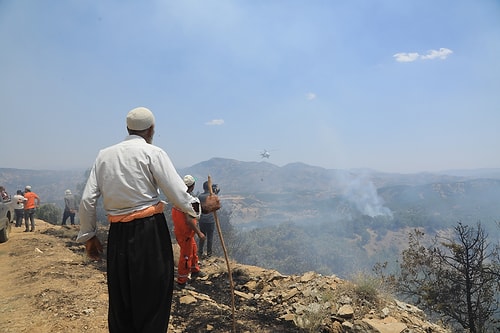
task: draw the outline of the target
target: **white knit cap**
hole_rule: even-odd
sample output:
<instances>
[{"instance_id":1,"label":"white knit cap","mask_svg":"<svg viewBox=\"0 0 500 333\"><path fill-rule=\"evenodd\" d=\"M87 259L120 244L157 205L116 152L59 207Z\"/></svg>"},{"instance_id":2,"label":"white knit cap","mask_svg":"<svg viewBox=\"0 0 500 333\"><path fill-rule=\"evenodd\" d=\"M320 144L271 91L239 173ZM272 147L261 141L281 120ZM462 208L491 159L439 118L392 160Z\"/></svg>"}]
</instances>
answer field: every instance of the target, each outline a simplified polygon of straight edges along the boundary
<instances>
[{"instance_id":1,"label":"white knit cap","mask_svg":"<svg viewBox=\"0 0 500 333\"><path fill-rule=\"evenodd\" d=\"M155 119L153 113L148 109L144 107L138 107L131 110L127 115L126 121L127 123L127 128L131 130L135 130L140 131L145 130L151 127L155 123Z\"/></svg>"},{"instance_id":2,"label":"white knit cap","mask_svg":"<svg viewBox=\"0 0 500 333\"><path fill-rule=\"evenodd\" d=\"M194 184L195 183L195 179L194 177L190 175L185 175L183 179L186 186L188 186L188 187Z\"/></svg>"},{"instance_id":3,"label":"white knit cap","mask_svg":"<svg viewBox=\"0 0 500 333\"><path fill-rule=\"evenodd\" d=\"M70 195L71 193L71 192L68 188L65 192L66 195Z\"/></svg>"},{"instance_id":4,"label":"white knit cap","mask_svg":"<svg viewBox=\"0 0 500 333\"><path fill-rule=\"evenodd\" d=\"M25 188L25 190L31 190L31 186L29 185L28 184Z\"/></svg>"}]
</instances>

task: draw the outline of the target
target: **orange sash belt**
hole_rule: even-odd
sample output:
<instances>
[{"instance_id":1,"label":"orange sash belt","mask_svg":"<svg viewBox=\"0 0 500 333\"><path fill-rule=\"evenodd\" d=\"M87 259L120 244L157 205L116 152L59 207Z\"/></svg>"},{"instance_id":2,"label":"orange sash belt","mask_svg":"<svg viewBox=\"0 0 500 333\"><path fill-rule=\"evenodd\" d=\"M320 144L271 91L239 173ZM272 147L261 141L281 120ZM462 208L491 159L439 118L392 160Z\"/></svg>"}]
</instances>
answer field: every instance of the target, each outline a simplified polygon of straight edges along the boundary
<instances>
[{"instance_id":1,"label":"orange sash belt","mask_svg":"<svg viewBox=\"0 0 500 333\"><path fill-rule=\"evenodd\" d=\"M127 214L117 215L108 215L107 218L110 223L125 222L129 222L136 219L145 218L163 212L164 208L164 204L160 201L158 204L147 207L141 210L135 211L131 213Z\"/></svg>"}]
</instances>

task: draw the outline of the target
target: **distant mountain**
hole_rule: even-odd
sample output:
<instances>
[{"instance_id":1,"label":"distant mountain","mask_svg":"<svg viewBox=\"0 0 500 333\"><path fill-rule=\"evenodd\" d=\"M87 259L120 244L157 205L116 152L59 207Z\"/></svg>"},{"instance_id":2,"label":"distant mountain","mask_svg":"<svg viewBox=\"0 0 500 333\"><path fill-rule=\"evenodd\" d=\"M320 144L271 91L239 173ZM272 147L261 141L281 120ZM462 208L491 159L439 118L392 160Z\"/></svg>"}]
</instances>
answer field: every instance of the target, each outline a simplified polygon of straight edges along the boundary
<instances>
[{"instance_id":1,"label":"distant mountain","mask_svg":"<svg viewBox=\"0 0 500 333\"><path fill-rule=\"evenodd\" d=\"M434 183L461 181L476 179L500 179L500 169L451 170L447 172L432 173L426 172L409 174L395 173L385 173L367 169L354 169L350 170L340 169L327 169L302 163L294 163L279 167L266 161L256 162L243 162L231 159L214 158L177 171L182 175L189 173L196 177L201 188L202 181L206 180L209 173L215 183L224 184L226 191L230 193L244 191L258 192L265 191L277 192L298 190L306 188L310 188L316 191L335 190L333 186L340 186L351 179L368 178L378 188L386 186L399 185L422 185Z\"/></svg>"},{"instance_id":2,"label":"distant mountain","mask_svg":"<svg viewBox=\"0 0 500 333\"><path fill-rule=\"evenodd\" d=\"M258 222L270 215L279 220L301 220L302 216L296 212L302 208L305 216L318 216L324 206L328 206L327 210L348 214L357 209L368 215L375 215L384 212L376 210L386 206L392 210L407 209L409 205L437 206L441 203L452 206L458 199L457 204L465 210L480 207L492 206L499 199L497 189L500 178L500 169L454 170L445 173L423 173L411 174L383 173L365 169L346 170L322 168L301 163L294 163L279 167L266 161L256 162L243 162L231 159L214 158L177 171L182 175L190 173L198 180L195 191L201 192L203 183L209 174L214 182L221 188L221 197L232 210L244 210L240 214L243 222ZM86 180L85 170L45 170L0 168L0 185L4 185L12 196L18 188L23 190L26 185L31 185L34 191L40 195L43 202L61 202L66 188L79 193ZM343 207L331 208L332 200ZM459 192L464 189L463 197L451 194Z\"/></svg>"},{"instance_id":3,"label":"distant mountain","mask_svg":"<svg viewBox=\"0 0 500 333\"><path fill-rule=\"evenodd\" d=\"M24 169L0 168L0 185L4 186L12 197L18 189L23 191L26 185L32 186L32 190L40 196L42 203L58 203L59 205L64 202L64 190L69 189L75 193L78 192L80 186L86 181L85 170L44 170Z\"/></svg>"},{"instance_id":4,"label":"distant mountain","mask_svg":"<svg viewBox=\"0 0 500 333\"><path fill-rule=\"evenodd\" d=\"M192 174L198 179L196 190L201 191L201 184L211 175L213 182L219 184L222 206L231 213L231 223L241 231L243 250L233 249L233 255L241 262L252 265L257 264L278 269L284 272L302 272L307 269L346 276L360 270L370 270L374 264L386 261L394 264L407 244L408 233L415 228L421 228L431 237L439 232L453 228L459 221L472 226L480 221L494 243L498 241L499 234L496 222L500 220L500 177L495 178L493 170L481 170L449 174L437 173L420 173L412 174L384 173L368 170L333 170L297 163L278 167L267 162L243 162L217 158L180 170L181 174Z\"/></svg>"},{"instance_id":5,"label":"distant mountain","mask_svg":"<svg viewBox=\"0 0 500 333\"><path fill-rule=\"evenodd\" d=\"M459 221L470 225L480 221L496 243L499 235L496 224L500 219L500 175L500 170L492 169L461 171L446 173L425 173L409 174L383 173L364 169L350 170L326 169L301 163L294 163L280 167L265 161L257 162L243 162L230 159L214 158L186 168L178 169L179 175L192 174L197 180L195 192L202 192L202 185L209 175L221 189L220 196L224 212L239 234L238 245L232 247L233 254L237 260L243 263L278 269L287 273L297 273L309 269L321 272L346 275L360 269L370 269L375 262L395 261L401 250L405 246L408 231L418 227L431 234L452 228ZM86 180L85 171L59 171L4 169L0 168L0 182L11 194L29 184L45 203L52 202L62 207L64 190L68 188L79 194Z\"/></svg>"},{"instance_id":6,"label":"distant mountain","mask_svg":"<svg viewBox=\"0 0 500 333\"><path fill-rule=\"evenodd\" d=\"M483 178L496 179L500 179L500 168L483 168L479 169L469 169L471 170L463 169L450 170L439 172L439 174L454 176L464 177L471 178Z\"/></svg>"},{"instance_id":7,"label":"distant mountain","mask_svg":"<svg viewBox=\"0 0 500 333\"><path fill-rule=\"evenodd\" d=\"M500 220L500 179L492 179L480 178L461 181L444 181L421 185L411 186L405 185L385 187L378 190L379 194L390 209L395 212L406 212L413 211L423 217L425 216L428 221L439 225L446 224L446 221L482 222L488 224Z\"/></svg>"},{"instance_id":8,"label":"distant mountain","mask_svg":"<svg viewBox=\"0 0 500 333\"><path fill-rule=\"evenodd\" d=\"M455 220L466 217L493 218L500 217L500 169L485 169L456 172L452 175L433 173L401 174L395 173L384 173L367 170L346 170L326 169L299 163L294 163L279 167L267 162L242 162L230 159L214 158L191 167L179 170L180 175L191 174L197 179L196 191L201 191L202 184L210 174L213 182L218 184L221 189L220 197L227 208L231 209L235 224L269 225L285 221L303 222L314 218L329 219L346 218L361 214L371 216L398 216L398 212L417 211L434 218ZM498 170L499 178L489 178L496 175Z\"/></svg>"}]
</instances>

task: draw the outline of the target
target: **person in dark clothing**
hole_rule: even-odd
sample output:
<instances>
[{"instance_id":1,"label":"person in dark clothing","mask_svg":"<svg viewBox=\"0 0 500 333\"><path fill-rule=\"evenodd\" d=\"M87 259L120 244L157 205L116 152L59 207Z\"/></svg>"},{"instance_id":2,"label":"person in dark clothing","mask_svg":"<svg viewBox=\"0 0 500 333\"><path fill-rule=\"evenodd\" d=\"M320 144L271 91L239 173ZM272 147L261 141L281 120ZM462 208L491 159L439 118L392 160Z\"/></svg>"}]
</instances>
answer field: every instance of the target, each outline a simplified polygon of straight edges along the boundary
<instances>
[{"instance_id":1,"label":"person in dark clothing","mask_svg":"<svg viewBox=\"0 0 500 333\"><path fill-rule=\"evenodd\" d=\"M77 201L76 199L69 189L65 191L65 195L64 200L65 204L64 213L63 211L62 225L66 225L66 222L69 216L71 225L75 225L75 215L78 208L77 205Z\"/></svg>"},{"instance_id":2,"label":"person in dark clothing","mask_svg":"<svg viewBox=\"0 0 500 333\"><path fill-rule=\"evenodd\" d=\"M200 230L206 237L206 246L207 250L206 254L208 258L213 255L213 238L215 227L215 220L213 212L206 214L202 213L199 221L199 226ZM205 191L198 196L201 205L203 206L207 199L210 194L208 181L203 182L203 190ZM205 239L199 238L198 251L198 255L200 258L203 257L204 247L205 243Z\"/></svg>"}]
</instances>

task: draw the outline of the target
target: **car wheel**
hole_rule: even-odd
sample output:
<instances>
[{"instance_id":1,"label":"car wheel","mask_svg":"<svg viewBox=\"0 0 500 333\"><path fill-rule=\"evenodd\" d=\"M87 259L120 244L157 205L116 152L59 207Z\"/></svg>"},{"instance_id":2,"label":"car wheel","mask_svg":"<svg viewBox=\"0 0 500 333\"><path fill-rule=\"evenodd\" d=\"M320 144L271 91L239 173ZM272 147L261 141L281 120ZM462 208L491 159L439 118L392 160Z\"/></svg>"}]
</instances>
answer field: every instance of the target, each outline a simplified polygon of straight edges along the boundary
<instances>
[{"instance_id":1,"label":"car wheel","mask_svg":"<svg viewBox=\"0 0 500 333\"><path fill-rule=\"evenodd\" d=\"M9 237L10 225L8 223L7 226L1 230L0 231L0 243L3 243L7 241Z\"/></svg>"}]
</instances>

